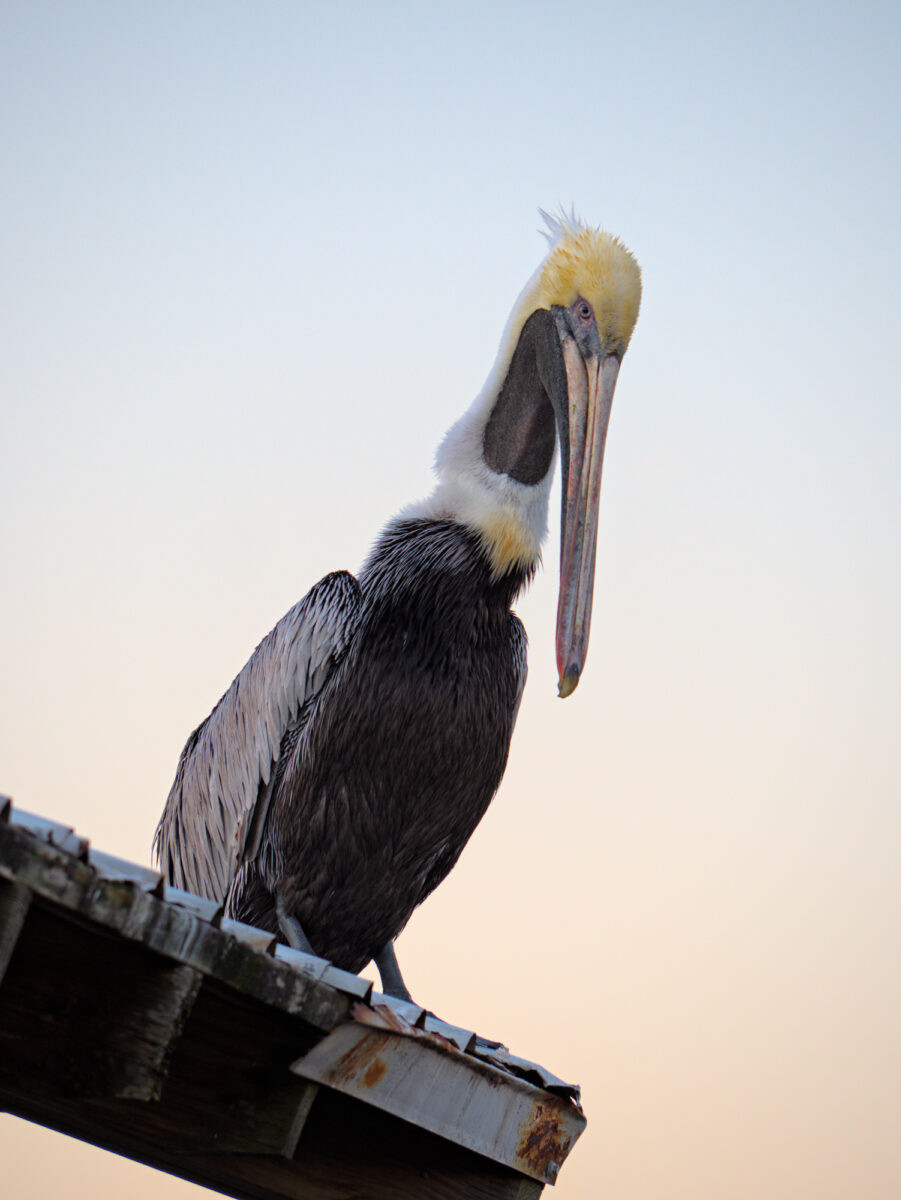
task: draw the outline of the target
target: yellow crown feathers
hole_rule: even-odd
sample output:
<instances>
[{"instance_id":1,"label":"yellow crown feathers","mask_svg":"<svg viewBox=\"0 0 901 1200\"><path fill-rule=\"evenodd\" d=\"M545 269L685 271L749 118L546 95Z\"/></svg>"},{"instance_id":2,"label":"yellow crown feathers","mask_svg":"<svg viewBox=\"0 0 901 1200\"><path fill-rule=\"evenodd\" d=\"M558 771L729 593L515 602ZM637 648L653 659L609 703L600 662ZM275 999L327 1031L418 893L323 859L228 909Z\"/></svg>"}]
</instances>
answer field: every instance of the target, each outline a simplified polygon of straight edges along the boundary
<instances>
[{"instance_id":1,"label":"yellow crown feathers","mask_svg":"<svg viewBox=\"0 0 901 1200\"><path fill-rule=\"evenodd\" d=\"M618 238L602 230L586 226L573 214L556 217L540 211L548 226L547 236L552 248L541 269L537 298L540 306L549 308L554 305L569 307L580 295L592 305L602 342L612 352L625 353L638 315L641 298L641 271L636 259Z\"/></svg>"}]
</instances>

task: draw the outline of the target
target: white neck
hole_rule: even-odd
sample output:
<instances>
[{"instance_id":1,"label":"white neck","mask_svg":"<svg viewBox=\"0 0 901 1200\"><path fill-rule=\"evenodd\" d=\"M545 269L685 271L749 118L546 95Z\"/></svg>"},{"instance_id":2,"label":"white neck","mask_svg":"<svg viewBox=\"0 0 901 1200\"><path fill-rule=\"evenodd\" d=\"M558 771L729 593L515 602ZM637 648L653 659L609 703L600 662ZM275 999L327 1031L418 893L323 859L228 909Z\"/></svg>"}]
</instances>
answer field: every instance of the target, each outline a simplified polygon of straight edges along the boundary
<instances>
[{"instance_id":1,"label":"white neck","mask_svg":"<svg viewBox=\"0 0 901 1200\"><path fill-rule=\"evenodd\" d=\"M537 306L543 263L527 282L515 304L502 335L498 354L486 383L472 405L448 431L438 449L435 462L438 484L430 497L406 508L401 515L453 519L478 532L483 538L497 578L516 565L530 569L539 563L547 528L548 503L557 451L544 479L530 486L490 470L483 457L484 431L505 380L523 324Z\"/></svg>"},{"instance_id":2,"label":"white neck","mask_svg":"<svg viewBox=\"0 0 901 1200\"><path fill-rule=\"evenodd\" d=\"M543 479L534 485L523 484L507 475L495 473L485 462L483 452L484 432L503 380L495 369L480 395L469 409L449 430L438 449L435 466L438 482L431 496L405 509L401 516L454 520L480 533L498 578L513 567L532 568L539 562L541 547L547 532L548 499L553 476L553 463Z\"/></svg>"}]
</instances>

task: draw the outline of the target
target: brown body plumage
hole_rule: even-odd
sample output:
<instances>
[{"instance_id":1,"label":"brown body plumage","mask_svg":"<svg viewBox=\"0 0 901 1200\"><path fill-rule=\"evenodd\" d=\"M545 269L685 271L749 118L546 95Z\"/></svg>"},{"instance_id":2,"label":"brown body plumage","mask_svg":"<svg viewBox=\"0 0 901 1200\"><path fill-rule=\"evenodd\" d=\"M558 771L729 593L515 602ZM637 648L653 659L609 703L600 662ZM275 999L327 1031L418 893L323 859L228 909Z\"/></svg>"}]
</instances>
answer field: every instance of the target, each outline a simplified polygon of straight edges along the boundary
<instances>
[{"instance_id":1,"label":"brown body plumage","mask_svg":"<svg viewBox=\"0 0 901 1200\"><path fill-rule=\"evenodd\" d=\"M402 930L412 912L449 872L485 811L502 778L525 673L525 635L509 604L523 581L522 573L492 583L489 563L476 535L454 523L416 520L390 526L360 577L360 601L347 654L301 717L271 797L261 853L240 870L227 900L230 915L276 932L275 892L281 887L287 909L298 918L316 953L356 972Z\"/></svg>"},{"instance_id":2,"label":"brown body plumage","mask_svg":"<svg viewBox=\"0 0 901 1200\"><path fill-rule=\"evenodd\" d=\"M355 971L375 956L387 990L407 995L390 945L413 911L451 869L501 782L525 678L525 634L510 605L540 561L556 447L563 469L561 572L556 643L561 697L575 690L587 654L601 469L614 386L638 310L641 291L638 265L617 239L565 217L550 221L552 250L515 305L494 369L478 399L447 435L438 453L436 492L386 528L358 580L342 571L323 580L265 638L233 685L185 746L157 834L156 847L169 882L224 902L228 911Z\"/></svg>"}]
</instances>

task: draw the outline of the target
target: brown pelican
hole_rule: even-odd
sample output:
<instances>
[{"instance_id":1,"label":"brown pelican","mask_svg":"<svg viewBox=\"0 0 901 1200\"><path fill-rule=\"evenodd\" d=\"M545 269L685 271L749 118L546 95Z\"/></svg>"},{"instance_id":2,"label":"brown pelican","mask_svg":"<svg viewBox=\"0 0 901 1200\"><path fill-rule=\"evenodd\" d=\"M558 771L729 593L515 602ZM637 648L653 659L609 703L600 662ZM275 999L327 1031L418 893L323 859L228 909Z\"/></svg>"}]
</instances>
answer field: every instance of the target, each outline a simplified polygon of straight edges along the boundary
<instances>
[{"instance_id":1,"label":"brown pelican","mask_svg":"<svg viewBox=\"0 0 901 1200\"><path fill-rule=\"evenodd\" d=\"M281 934L290 944L355 972L374 958L386 992L408 998L392 945L411 914L451 870L501 782L526 675L526 635L510 605L539 565L557 444L562 466L561 556L556 645L560 697L575 690L587 654L603 452L614 386L638 313L641 291L639 266L619 240L572 217L546 218L550 251L514 306L493 370L476 401L448 433L436 456L437 485L432 495L387 523L357 579L342 570L323 579L270 631L213 711L186 742L156 835L155 848L169 883L222 902L228 915Z\"/></svg>"}]
</instances>

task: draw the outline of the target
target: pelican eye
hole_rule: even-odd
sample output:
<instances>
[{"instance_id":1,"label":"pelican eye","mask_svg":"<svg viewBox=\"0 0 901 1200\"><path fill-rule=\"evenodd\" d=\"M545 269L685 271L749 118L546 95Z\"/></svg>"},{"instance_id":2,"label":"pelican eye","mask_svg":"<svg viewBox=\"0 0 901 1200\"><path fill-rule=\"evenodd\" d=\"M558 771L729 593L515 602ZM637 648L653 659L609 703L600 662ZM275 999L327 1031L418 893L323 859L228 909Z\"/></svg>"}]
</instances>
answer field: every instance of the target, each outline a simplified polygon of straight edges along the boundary
<instances>
[{"instance_id":1,"label":"pelican eye","mask_svg":"<svg viewBox=\"0 0 901 1200\"><path fill-rule=\"evenodd\" d=\"M590 327L594 320L594 315L591 305L585 300L580 298L576 302L573 307L576 316L583 327Z\"/></svg>"}]
</instances>

